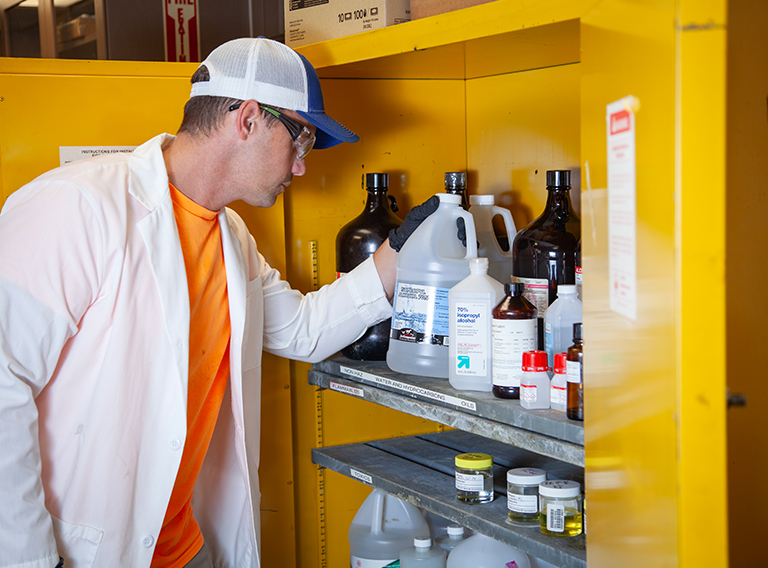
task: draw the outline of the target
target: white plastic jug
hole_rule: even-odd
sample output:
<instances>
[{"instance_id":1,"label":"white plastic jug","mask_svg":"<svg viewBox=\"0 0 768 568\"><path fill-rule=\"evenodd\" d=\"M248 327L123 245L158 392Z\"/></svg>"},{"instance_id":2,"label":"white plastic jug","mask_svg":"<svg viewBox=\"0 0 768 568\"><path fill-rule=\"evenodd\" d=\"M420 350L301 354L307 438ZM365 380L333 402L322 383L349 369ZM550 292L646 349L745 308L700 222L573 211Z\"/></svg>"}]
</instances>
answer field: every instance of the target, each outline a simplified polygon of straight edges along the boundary
<instances>
[{"instance_id":1,"label":"white plastic jug","mask_svg":"<svg viewBox=\"0 0 768 568\"><path fill-rule=\"evenodd\" d=\"M489 267L488 274L502 284L512 282L512 257L511 246L517 232L513 219L509 210L495 205L495 199L493 195L471 195L469 212L474 216L477 238L479 243L478 252L478 257L485 257L489 259ZM510 249L505 252L500 245L493 228L492 220L496 215L500 215L504 223Z\"/></svg>"},{"instance_id":2,"label":"white plastic jug","mask_svg":"<svg viewBox=\"0 0 768 568\"><path fill-rule=\"evenodd\" d=\"M577 298L577 285L558 285L557 290L558 297L548 308L544 317L544 344L548 359L548 366L554 370L554 354L565 352L573 343L573 323L583 322L582 315L583 311L582 302ZM552 376L553 370L549 375Z\"/></svg>"},{"instance_id":3,"label":"white plastic jug","mask_svg":"<svg viewBox=\"0 0 768 568\"><path fill-rule=\"evenodd\" d=\"M442 548L434 546L431 539L428 535L414 537L413 546L405 549L400 552L400 568L446 568L446 559L447 551Z\"/></svg>"},{"instance_id":4,"label":"white plastic jug","mask_svg":"<svg viewBox=\"0 0 768 568\"><path fill-rule=\"evenodd\" d=\"M413 545L413 539L417 536L429 533L429 528L419 508L375 488L360 507L351 524L348 535L350 547L350 568L381 568L400 559L400 551Z\"/></svg>"},{"instance_id":5,"label":"white plastic jug","mask_svg":"<svg viewBox=\"0 0 768 568\"><path fill-rule=\"evenodd\" d=\"M440 204L437 210L424 220L408 239L398 254L396 283L387 364L395 372L448 379L449 289L470 274L468 260L477 257L476 234L472 215L460 207L461 196L439 193ZM457 236L457 221L460 217L464 220L466 236L466 248Z\"/></svg>"},{"instance_id":6,"label":"white plastic jug","mask_svg":"<svg viewBox=\"0 0 768 568\"><path fill-rule=\"evenodd\" d=\"M482 534L478 533L456 545L448 555L447 568L532 568L527 554Z\"/></svg>"},{"instance_id":7,"label":"white plastic jug","mask_svg":"<svg viewBox=\"0 0 768 568\"><path fill-rule=\"evenodd\" d=\"M491 392L493 387L492 356L492 312L494 308L504 296L504 286L488 274L488 259L481 257L468 260L471 274L449 289L449 382L455 389L487 392Z\"/></svg>"}]
</instances>

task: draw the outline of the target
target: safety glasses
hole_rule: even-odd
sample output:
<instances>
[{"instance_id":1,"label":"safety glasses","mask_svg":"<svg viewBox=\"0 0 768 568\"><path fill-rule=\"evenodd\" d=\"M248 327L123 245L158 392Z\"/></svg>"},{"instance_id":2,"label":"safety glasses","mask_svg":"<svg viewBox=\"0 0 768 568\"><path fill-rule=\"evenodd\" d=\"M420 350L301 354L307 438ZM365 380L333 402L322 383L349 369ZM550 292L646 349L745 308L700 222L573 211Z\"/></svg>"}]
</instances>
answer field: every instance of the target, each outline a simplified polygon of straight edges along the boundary
<instances>
[{"instance_id":1,"label":"safety glasses","mask_svg":"<svg viewBox=\"0 0 768 568\"><path fill-rule=\"evenodd\" d=\"M314 146L315 140L315 135L307 128L297 121L266 105L260 104L260 108L269 113L279 120L286 128L290 135L297 152L297 160L301 160L305 158ZM233 111L238 109L242 103L239 103L230 107L228 111Z\"/></svg>"}]
</instances>

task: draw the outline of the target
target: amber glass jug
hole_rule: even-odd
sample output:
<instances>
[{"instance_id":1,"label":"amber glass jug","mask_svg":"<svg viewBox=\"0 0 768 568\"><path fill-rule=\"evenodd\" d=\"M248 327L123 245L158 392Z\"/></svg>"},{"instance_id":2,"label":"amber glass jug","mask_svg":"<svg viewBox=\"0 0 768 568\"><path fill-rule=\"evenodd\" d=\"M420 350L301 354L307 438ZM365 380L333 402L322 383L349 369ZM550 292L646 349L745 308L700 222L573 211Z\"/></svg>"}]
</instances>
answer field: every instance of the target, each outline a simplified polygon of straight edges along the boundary
<instances>
[{"instance_id":1,"label":"amber glass jug","mask_svg":"<svg viewBox=\"0 0 768 568\"><path fill-rule=\"evenodd\" d=\"M557 297L557 287L561 284L576 284L576 252L580 237L580 219L574 210L570 199L571 179L570 170L553 170L545 172L548 195L545 209L541 215L517 233L512 244L514 281L525 285L524 295L537 308L539 321L538 332L539 349L543 349L543 319L548 307Z\"/></svg>"},{"instance_id":2,"label":"amber glass jug","mask_svg":"<svg viewBox=\"0 0 768 568\"><path fill-rule=\"evenodd\" d=\"M386 239L391 229L398 227L403 222L395 214L397 207L394 197L388 195L388 173L369 173L364 176L368 195L364 211L340 229L336 239L336 265L337 277L341 277L371 256ZM341 351L346 357L358 360L381 361L385 360L388 347L391 320L386 320L369 328L362 337Z\"/></svg>"}]
</instances>

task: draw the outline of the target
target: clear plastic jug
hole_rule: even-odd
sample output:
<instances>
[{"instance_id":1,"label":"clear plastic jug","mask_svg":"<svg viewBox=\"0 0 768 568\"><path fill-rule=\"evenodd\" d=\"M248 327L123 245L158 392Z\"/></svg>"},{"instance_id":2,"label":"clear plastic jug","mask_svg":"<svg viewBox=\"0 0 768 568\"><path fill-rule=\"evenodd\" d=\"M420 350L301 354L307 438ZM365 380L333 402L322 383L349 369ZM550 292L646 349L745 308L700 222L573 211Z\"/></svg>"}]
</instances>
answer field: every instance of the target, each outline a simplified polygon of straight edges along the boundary
<instances>
[{"instance_id":1,"label":"clear plastic jug","mask_svg":"<svg viewBox=\"0 0 768 568\"><path fill-rule=\"evenodd\" d=\"M478 533L456 545L448 555L447 568L531 568L531 564L527 554L482 534Z\"/></svg>"},{"instance_id":2,"label":"clear plastic jug","mask_svg":"<svg viewBox=\"0 0 768 568\"><path fill-rule=\"evenodd\" d=\"M387 365L395 372L448 379L449 289L470 274L468 259L477 257L476 233L472 215L460 207L461 196L439 193L440 204L437 210L424 220L408 239L398 254L396 282L389 347L387 354ZM466 248L457 236L457 221L460 217L464 220L466 236Z\"/></svg>"},{"instance_id":3,"label":"clear plastic jug","mask_svg":"<svg viewBox=\"0 0 768 568\"><path fill-rule=\"evenodd\" d=\"M477 237L479 243L478 252L479 257L489 258L489 267L488 274L502 284L512 282L512 253L509 247L506 252L501 246L495 234L492 222L493 216L500 215L503 219L509 245L510 248L517 233L513 219L509 210L495 205L495 199L493 195L471 195L470 200L470 211L474 218Z\"/></svg>"},{"instance_id":4,"label":"clear plastic jug","mask_svg":"<svg viewBox=\"0 0 768 568\"><path fill-rule=\"evenodd\" d=\"M582 303L578 298L576 285L561 285L557 286L558 298L550 305L545 314L544 321L544 344L548 359L548 366L554 370L554 354L565 352L573 342L573 324L582 321L583 313Z\"/></svg>"},{"instance_id":5,"label":"clear plastic jug","mask_svg":"<svg viewBox=\"0 0 768 568\"><path fill-rule=\"evenodd\" d=\"M400 550L413 546L413 539L417 536L429 533L429 528L419 508L375 488L362 504L354 518L349 530L350 558L350 568L381 568L400 559Z\"/></svg>"}]
</instances>

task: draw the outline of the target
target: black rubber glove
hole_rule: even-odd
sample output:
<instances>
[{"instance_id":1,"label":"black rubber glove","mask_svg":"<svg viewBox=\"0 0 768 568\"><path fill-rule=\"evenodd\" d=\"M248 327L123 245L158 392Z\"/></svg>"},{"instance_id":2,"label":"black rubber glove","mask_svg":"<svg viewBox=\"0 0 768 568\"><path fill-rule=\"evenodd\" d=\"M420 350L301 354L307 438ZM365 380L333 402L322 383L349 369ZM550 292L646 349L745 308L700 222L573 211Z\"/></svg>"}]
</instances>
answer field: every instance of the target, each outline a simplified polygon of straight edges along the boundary
<instances>
[{"instance_id":1,"label":"black rubber glove","mask_svg":"<svg viewBox=\"0 0 768 568\"><path fill-rule=\"evenodd\" d=\"M465 248L467 246L466 239L466 233L465 222L463 218L459 217L456 222L457 226L457 237ZM480 245L477 240L477 247L479 250Z\"/></svg>"},{"instance_id":2,"label":"black rubber glove","mask_svg":"<svg viewBox=\"0 0 768 568\"><path fill-rule=\"evenodd\" d=\"M411 209L400 226L390 231L389 236L389 244L395 251L399 252L406 241L421 223L438 208L440 201L437 195L433 195L430 199L419 205Z\"/></svg>"}]
</instances>

